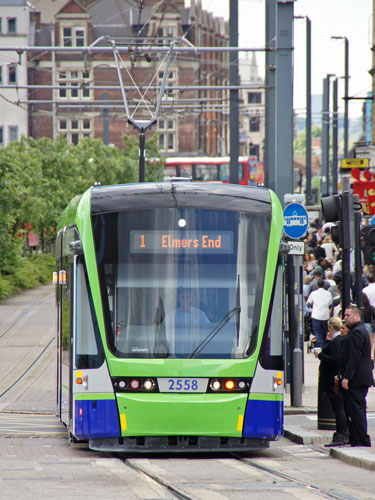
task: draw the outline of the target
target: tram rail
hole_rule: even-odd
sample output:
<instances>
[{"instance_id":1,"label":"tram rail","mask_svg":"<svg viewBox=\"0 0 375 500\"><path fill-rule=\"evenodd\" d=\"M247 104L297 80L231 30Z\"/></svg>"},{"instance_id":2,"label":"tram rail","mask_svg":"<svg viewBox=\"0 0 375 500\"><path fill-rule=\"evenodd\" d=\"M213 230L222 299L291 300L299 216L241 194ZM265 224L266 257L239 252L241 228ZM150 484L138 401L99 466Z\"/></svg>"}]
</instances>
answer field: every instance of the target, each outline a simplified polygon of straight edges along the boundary
<instances>
[{"instance_id":1,"label":"tram rail","mask_svg":"<svg viewBox=\"0 0 375 500\"><path fill-rule=\"evenodd\" d=\"M24 304L23 296L18 296L10 301L3 304L4 308L2 315L2 321L0 333L1 360L0 367L0 402L5 402L6 398L31 375L48 353L55 343L55 337L53 325L53 318L44 312L40 315L41 307L45 308L46 302L55 296L49 290L42 289L30 292L36 295L33 302ZM44 323L39 327L39 317L43 317ZM6 315L10 315L8 322Z\"/></svg>"},{"instance_id":2,"label":"tram rail","mask_svg":"<svg viewBox=\"0 0 375 500\"><path fill-rule=\"evenodd\" d=\"M357 500L352 496L300 478L258 463L253 459L242 457L235 454L228 454L227 456L232 458L241 463L262 472L271 479L270 486L272 489L280 487L285 488L285 482L298 486L322 498L327 498L337 500ZM167 490L180 500L195 500L198 498L179 487L176 486L162 476L148 469L147 465L141 465L133 460L120 455L113 455L125 465L136 471L140 474L147 477L158 484L163 488ZM259 487L254 481L254 489ZM325 454L323 449L321 454ZM277 483L274 478L278 479Z\"/></svg>"}]
</instances>

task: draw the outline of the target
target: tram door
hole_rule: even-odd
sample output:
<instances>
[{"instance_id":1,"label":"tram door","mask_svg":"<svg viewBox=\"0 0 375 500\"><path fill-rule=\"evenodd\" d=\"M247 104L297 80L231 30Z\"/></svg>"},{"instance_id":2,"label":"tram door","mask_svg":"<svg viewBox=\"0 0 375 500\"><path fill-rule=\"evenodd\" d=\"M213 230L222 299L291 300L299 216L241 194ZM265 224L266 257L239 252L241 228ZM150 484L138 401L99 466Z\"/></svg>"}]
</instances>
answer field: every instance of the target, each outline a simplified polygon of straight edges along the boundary
<instances>
[{"instance_id":1,"label":"tram door","mask_svg":"<svg viewBox=\"0 0 375 500\"><path fill-rule=\"evenodd\" d=\"M75 259L68 245L76 238L76 232L74 228L63 231L61 249L61 256L58 261L59 265L58 282L58 326L57 339L58 345L57 396L57 412L60 419L67 427L70 427L71 412L72 404L72 370L73 320L74 311L73 307L74 301L74 277Z\"/></svg>"}]
</instances>

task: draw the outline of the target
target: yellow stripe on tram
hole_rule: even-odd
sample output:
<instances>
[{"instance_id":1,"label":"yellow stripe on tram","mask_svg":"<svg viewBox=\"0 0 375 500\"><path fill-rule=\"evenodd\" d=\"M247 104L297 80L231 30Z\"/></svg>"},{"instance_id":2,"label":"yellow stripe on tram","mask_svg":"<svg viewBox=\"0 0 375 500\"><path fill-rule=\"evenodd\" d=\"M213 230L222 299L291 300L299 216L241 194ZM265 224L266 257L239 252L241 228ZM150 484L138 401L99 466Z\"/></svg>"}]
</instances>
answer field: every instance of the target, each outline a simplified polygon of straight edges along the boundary
<instances>
[{"instance_id":1,"label":"yellow stripe on tram","mask_svg":"<svg viewBox=\"0 0 375 500\"><path fill-rule=\"evenodd\" d=\"M238 420L237 427L237 431L242 432L243 427L244 417L243 415L239 415Z\"/></svg>"},{"instance_id":2,"label":"yellow stripe on tram","mask_svg":"<svg viewBox=\"0 0 375 500\"><path fill-rule=\"evenodd\" d=\"M125 431L127 429L126 418L125 414L120 414L120 418L121 430Z\"/></svg>"}]
</instances>

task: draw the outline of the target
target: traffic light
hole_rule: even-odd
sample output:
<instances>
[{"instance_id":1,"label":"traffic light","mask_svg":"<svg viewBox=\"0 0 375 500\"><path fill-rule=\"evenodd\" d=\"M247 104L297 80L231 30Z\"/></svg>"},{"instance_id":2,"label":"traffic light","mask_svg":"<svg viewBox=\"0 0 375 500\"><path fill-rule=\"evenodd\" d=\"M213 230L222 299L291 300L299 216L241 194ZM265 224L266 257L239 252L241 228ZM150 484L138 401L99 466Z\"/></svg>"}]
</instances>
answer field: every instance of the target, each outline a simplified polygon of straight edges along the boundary
<instances>
[{"instance_id":1,"label":"traffic light","mask_svg":"<svg viewBox=\"0 0 375 500\"><path fill-rule=\"evenodd\" d=\"M328 196L321 199L321 203L322 207L323 217L326 222L335 222L335 226L332 226L331 229L332 240L341 247L343 246L343 214L342 199L341 195L335 194L337 195Z\"/></svg>"},{"instance_id":2,"label":"traffic light","mask_svg":"<svg viewBox=\"0 0 375 500\"><path fill-rule=\"evenodd\" d=\"M342 200L341 195L336 194L331 196L323 197L321 201L323 216L326 222L333 222L342 221L343 217Z\"/></svg>"},{"instance_id":3,"label":"traffic light","mask_svg":"<svg viewBox=\"0 0 375 500\"><path fill-rule=\"evenodd\" d=\"M366 226L364 229L363 233L364 241L364 252L365 264L370 265L374 265L375 263L375 227L373 226Z\"/></svg>"}]
</instances>

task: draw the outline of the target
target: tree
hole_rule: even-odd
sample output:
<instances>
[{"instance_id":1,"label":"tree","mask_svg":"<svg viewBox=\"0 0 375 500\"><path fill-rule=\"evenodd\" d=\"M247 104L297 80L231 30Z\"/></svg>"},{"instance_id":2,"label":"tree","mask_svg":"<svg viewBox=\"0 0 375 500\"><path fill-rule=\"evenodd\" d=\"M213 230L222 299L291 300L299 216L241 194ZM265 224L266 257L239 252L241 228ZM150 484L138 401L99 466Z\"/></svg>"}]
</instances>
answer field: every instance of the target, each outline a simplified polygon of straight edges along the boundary
<instances>
[{"instance_id":1,"label":"tree","mask_svg":"<svg viewBox=\"0 0 375 500\"><path fill-rule=\"evenodd\" d=\"M11 143L6 147L0 149L0 215L1 219L0 232L1 243L0 252L0 270L4 270L7 266L16 264L25 240L24 236L30 227L43 241L47 238L54 239L56 228L62 212L71 199L96 183L104 185L134 182L138 181L138 145L136 136L124 136L125 149L104 145L101 139L84 138L75 146L68 143L64 138L60 137L55 141L45 138L37 140L30 138L22 138L20 142ZM163 164L157 148L157 135L146 142L146 150L150 161L146 162L146 181L157 181L163 179Z\"/></svg>"}]
</instances>

